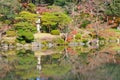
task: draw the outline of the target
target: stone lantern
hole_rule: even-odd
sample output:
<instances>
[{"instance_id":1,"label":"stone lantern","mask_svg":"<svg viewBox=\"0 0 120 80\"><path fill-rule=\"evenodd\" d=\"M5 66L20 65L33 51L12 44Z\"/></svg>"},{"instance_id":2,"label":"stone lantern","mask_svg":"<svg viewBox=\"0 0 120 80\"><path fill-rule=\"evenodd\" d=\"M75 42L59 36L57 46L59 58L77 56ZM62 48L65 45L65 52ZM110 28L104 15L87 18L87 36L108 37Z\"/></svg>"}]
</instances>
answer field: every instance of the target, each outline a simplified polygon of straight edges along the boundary
<instances>
[{"instance_id":1,"label":"stone lantern","mask_svg":"<svg viewBox=\"0 0 120 80\"><path fill-rule=\"evenodd\" d=\"M42 17L39 16L37 21L36 22L37 31L40 32L41 26L40 24L41 22L40 18Z\"/></svg>"}]
</instances>

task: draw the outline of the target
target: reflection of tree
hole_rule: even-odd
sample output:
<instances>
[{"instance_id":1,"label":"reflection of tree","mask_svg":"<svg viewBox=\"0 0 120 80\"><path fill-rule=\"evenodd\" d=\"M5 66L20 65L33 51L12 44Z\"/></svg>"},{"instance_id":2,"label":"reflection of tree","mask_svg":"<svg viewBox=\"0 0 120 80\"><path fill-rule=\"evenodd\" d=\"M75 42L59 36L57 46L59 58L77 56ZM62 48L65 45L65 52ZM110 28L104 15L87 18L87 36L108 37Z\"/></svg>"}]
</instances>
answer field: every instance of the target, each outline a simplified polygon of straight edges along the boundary
<instances>
[{"instance_id":1,"label":"reflection of tree","mask_svg":"<svg viewBox=\"0 0 120 80\"><path fill-rule=\"evenodd\" d=\"M89 79L91 80L92 79L93 80L97 80L95 79L100 80L120 80L119 71L120 73L120 65L119 64L107 63L108 64L104 64L99 67L98 66L95 70L94 68L94 71L90 71L86 74ZM94 78L94 79L91 78L95 77ZM91 74L93 75L88 75Z\"/></svg>"},{"instance_id":2,"label":"reflection of tree","mask_svg":"<svg viewBox=\"0 0 120 80\"><path fill-rule=\"evenodd\" d=\"M36 70L37 61L34 57L34 55L32 51L30 50L19 50L16 55L12 56L5 57L4 61L5 59L9 60L9 65L7 62L6 64L9 69L5 75L4 79L2 80L8 80L12 79L13 80L17 80L17 78L21 79L30 79L35 78L39 76L42 78L46 77L45 78L47 79L50 78L54 80L111 80L119 80L119 76L117 76L120 71L119 69L120 65L119 65L115 63L114 62L115 59L120 60L119 55L115 55L116 54L114 50L111 50L107 48L91 49L87 49L87 47L84 47L81 46L77 47L58 47L47 50L41 51L45 54L41 56L41 61L42 69L40 73ZM74 54L72 54L72 52L77 52ZM0 69L2 65L5 68L7 68L1 64ZM50 52L51 54L46 54ZM113 60L113 55L114 57L115 58ZM6 70L8 70L7 69L3 69ZM1 73L5 74L2 72L1 72ZM108 63L110 64L107 64Z\"/></svg>"},{"instance_id":3,"label":"reflection of tree","mask_svg":"<svg viewBox=\"0 0 120 80\"><path fill-rule=\"evenodd\" d=\"M14 58L15 59L12 55L8 56L8 55L6 52L10 53L7 51L2 53L6 53L7 54L2 54L4 55L0 54L0 80L15 80L15 72L12 70L14 69L12 63L14 63L14 61L13 61ZM13 58L13 59L12 58L11 60L11 56ZM2 51L1 50L1 52L2 52ZM13 51L13 53L14 53L14 52Z\"/></svg>"},{"instance_id":4,"label":"reflection of tree","mask_svg":"<svg viewBox=\"0 0 120 80\"><path fill-rule=\"evenodd\" d=\"M19 50L15 52L14 53L12 52L13 54L14 55L10 54L8 54L5 52L7 54L7 58L5 55L5 58L1 61L5 61L0 67L0 69L1 67L3 72L0 72L0 74L3 74L0 76L5 75L2 77L4 78L0 77L2 80L19 80L17 79L21 80L25 79L24 80L32 78L37 78L35 77L39 76L39 74L37 70L36 69L37 61L34 56L34 52L30 50L26 50L22 49L24 50ZM16 53L18 54L14 54L15 53ZM2 67L3 65L3 69Z\"/></svg>"},{"instance_id":5,"label":"reflection of tree","mask_svg":"<svg viewBox=\"0 0 120 80\"><path fill-rule=\"evenodd\" d=\"M70 69L71 68L70 65L65 63L63 59L63 61L59 61L59 59L64 55L60 54L54 54L52 55L42 56L42 67L43 65L42 71L45 75L52 76L61 76L66 74Z\"/></svg>"},{"instance_id":6,"label":"reflection of tree","mask_svg":"<svg viewBox=\"0 0 120 80\"><path fill-rule=\"evenodd\" d=\"M4 58L7 56L3 57L1 54L0 56L0 77L1 79L5 77L7 75L7 71L8 73L10 69L11 70L6 59L8 58Z\"/></svg>"},{"instance_id":7,"label":"reflection of tree","mask_svg":"<svg viewBox=\"0 0 120 80\"><path fill-rule=\"evenodd\" d=\"M79 70L82 66L81 67L82 63L87 63L86 60L87 62L87 57L86 56L88 55L86 53L82 53L81 56L81 57L80 59L79 55L75 54L73 56L72 52L74 52L74 49L71 49L70 46L68 50L68 48L65 49L63 54L56 54L52 55L52 57L49 56L49 60L48 58L45 59L48 61L44 61L48 63L46 64L49 64L49 65L49 66L47 65L43 66L46 67L46 71L49 71L45 73L53 74L54 73L53 77L54 76L56 76L61 74L59 71L59 70L64 72L61 72L65 74L60 77L61 79L70 80L78 80L84 78L84 77L79 71ZM50 64L53 64L52 65L50 68ZM84 60L81 59L85 58ZM51 69L50 70L50 71L47 70ZM55 70L55 72L52 71ZM49 61L51 62L49 63Z\"/></svg>"},{"instance_id":8,"label":"reflection of tree","mask_svg":"<svg viewBox=\"0 0 120 80\"><path fill-rule=\"evenodd\" d=\"M17 62L15 65L15 69L16 75L21 77L23 79L27 79L33 77L37 77L38 75L37 76L38 72L36 71L35 70L37 62L35 58L34 57L34 53L30 50L20 50L19 52L18 50L17 57L16 63Z\"/></svg>"},{"instance_id":9,"label":"reflection of tree","mask_svg":"<svg viewBox=\"0 0 120 80\"><path fill-rule=\"evenodd\" d=\"M111 77L112 80L120 80L119 71L120 73L120 65L118 64L106 64L103 66L103 70L105 70L107 75L109 76L107 77Z\"/></svg>"},{"instance_id":10,"label":"reflection of tree","mask_svg":"<svg viewBox=\"0 0 120 80\"><path fill-rule=\"evenodd\" d=\"M70 69L70 65L68 63L67 65L63 64L60 65L56 64L44 64L42 70L44 71L42 71L45 75L52 76L57 76L61 77L61 76L66 74Z\"/></svg>"},{"instance_id":11,"label":"reflection of tree","mask_svg":"<svg viewBox=\"0 0 120 80\"><path fill-rule=\"evenodd\" d=\"M102 75L102 72L100 73L96 71L94 71L95 69L100 67L102 65L108 63L110 63L114 62L114 54L117 54L113 51L115 50L108 50L108 52L106 52L107 47L104 52L103 48L99 48L101 49L95 49L94 51L90 50L92 52L91 55L89 51L89 55L87 52L80 52L79 50L79 56L78 54L74 54L74 55L69 54L69 51L65 51L66 53L64 54L67 54L67 61L70 65L71 64L72 69L71 69L69 73L68 72L64 78L66 78L66 80L72 80L72 78L76 80L82 79L83 80L102 80L107 79L105 80L110 80L111 76L110 78L110 74L106 79L106 76ZM117 76L117 74L114 74L119 72L119 70L117 71L116 69L116 72L113 74L112 75L114 79L112 79L112 80L116 79L114 80L119 80L119 78L115 79L115 76ZM104 75L106 73L104 72L103 72ZM74 49L72 50L77 50L75 49ZM103 70L101 69L100 69L99 70ZM106 70L105 68L104 70ZM114 72L114 70L112 71ZM108 74L107 72L106 74ZM94 77L95 75L95 79ZM112 59L112 62L111 61Z\"/></svg>"}]
</instances>

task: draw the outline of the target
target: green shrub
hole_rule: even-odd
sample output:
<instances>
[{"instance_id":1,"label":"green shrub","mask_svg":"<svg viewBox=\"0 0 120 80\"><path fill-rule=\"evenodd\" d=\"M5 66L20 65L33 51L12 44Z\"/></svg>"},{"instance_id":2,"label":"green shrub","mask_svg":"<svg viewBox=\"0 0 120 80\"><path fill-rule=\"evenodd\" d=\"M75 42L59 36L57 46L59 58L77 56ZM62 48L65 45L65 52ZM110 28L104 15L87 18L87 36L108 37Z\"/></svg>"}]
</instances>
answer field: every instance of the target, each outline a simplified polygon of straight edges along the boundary
<instances>
[{"instance_id":1,"label":"green shrub","mask_svg":"<svg viewBox=\"0 0 120 80\"><path fill-rule=\"evenodd\" d=\"M85 39L81 41L84 43L87 43L89 41Z\"/></svg>"},{"instance_id":2,"label":"green shrub","mask_svg":"<svg viewBox=\"0 0 120 80\"><path fill-rule=\"evenodd\" d=\"M25 21L23 22L35 23L35 21L37 18L37 14L32 13L27 11L21 11L15 18L15 20L19 21L23 21L21 22Z\"/></svg>"},{"instance_id":3,"label":"green shrub","mask_svg":"<svg viewBox=\"0 0 120 80\"><path fill-rule=\"evenodd\" d=\"M59 44L64 44L65 43L63 39L59 38L58 38L54 40L53 39L54 43Z\"/></svg>"},{"instance_id":4,"label":"green shrub","mask_svg":"<svg viewBox=\"0 0 120 80\"><path fill-rule=\"evenodd\" d=\"M79 33L75 35L75 39L81 39L81 33L80 35Z\"/></svg>"},{"instance_id":5,"label":"green shrub","mask_svg":"<svg viewBox=\"0 0 120 80\"><path fill-rule=\"evenodd\" d=\"M86 28L87 25L90 24L90 21L86 20L84 20L81 25L82 28Z\"/></svg>"},{"instance_id":6,"label":"green shrub","mask_svg":"<svg viewBox=\"0 0 120 80\"><path fill-rule=\"evenodd\" d=\"M21 30L22 32L25 31L25 32L28 31L34 33L36 32L36 27L32 24L28 22L19 22L15 24L14 25L16 30L19 31Z\"/></svg>"},{"instance_id":7,"label":"green shrub","mask_svg":"<svg viewBox=\"0 0 120 80\"><path fill-rule=\"evenodd\" d=\"M44 25L45 29L46 32L50 32L51 30L60 29L58 28L63 29L67 26L65 25L68 25L71 21L72 20L67 14L60 12L55 12L49 13L47 12L43 14L41 18L42 23L41 26L43 27ZM43 28L43 30L44 30L44 29Z\"/></svg>"},{"instance_id":8,"label":"green shrub","mask_svg":"<svg viewBox=\"0 0 120 80\"><path fill-rule=\"evenodd\" d=\"M24 41L19 42L22 44L26 44L26 41L22 40Z\"/></svg>"},{"instance_id":9,"label":"green shrub","mask_svg":"<svg viewBox=\"0 0 120 80\"><path fill-rule=\"evenodd\" d=\"M34 39L33 33L31 32L27 32L23 31L23 32L18 33L19 35L17 39L19 42L23 42L26 41L24 42L29 43L33 41Z\"/></svg>"},{"instance_id":10,"label":"green shrub","mask_svg":"<svg viewBox=\"0 0 120 80\"><path fill-rule=\"evenodd\" d=\"M48 43L49 42L45 41L40 42L45 46L48 44Z\"/></svg>"},{"instance_id":11,"label":"green shrub","mask_svg":"<svg viewBox=\"0 0 120 80\"><path fill-rule=\"evenodd\" d=\"M5 20L4 23L7 24L11 24L11 20Z\"/></svg>"},{"instance_id":12,"label":"green shrub","mask_svg":"<svg viewBox=\"0 0 120 80\"><path fill-rule=\"evenodd\" d=\"M16 32L14 31L7 31L6 33L7 37L12 37L16 36Z\"/></svg>"},{"instance_id":13,"label":"green shrub","mask_svg":"<svg viewBox=\"0 0 120 80\"><path fill-rule=\"evenodd\" d=\"M58 30L52 30L51 33L53 35L60 35L60 31Z\"/></svg>"}]
</instances>

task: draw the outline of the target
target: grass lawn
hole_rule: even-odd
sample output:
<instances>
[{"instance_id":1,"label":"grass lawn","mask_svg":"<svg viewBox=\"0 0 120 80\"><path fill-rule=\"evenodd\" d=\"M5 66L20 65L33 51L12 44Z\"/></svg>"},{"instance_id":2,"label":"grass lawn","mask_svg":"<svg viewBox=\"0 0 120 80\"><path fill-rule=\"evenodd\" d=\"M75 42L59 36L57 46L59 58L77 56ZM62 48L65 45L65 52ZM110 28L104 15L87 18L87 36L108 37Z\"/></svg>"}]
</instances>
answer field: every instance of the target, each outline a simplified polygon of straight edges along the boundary
<instances>
[{"instance_id":1,"label":"grass lawn","mask_svg":"<svg viewBox=\"0 0 120 80\"><path fill-rule=\"evenodd\" d=\"M47 41L51 40L50 41L53 39L61 37L58 35L52 35L49 33L36 33L35 35L34 33L35 40L49 40Z\"/></svg>"}]
</instances>

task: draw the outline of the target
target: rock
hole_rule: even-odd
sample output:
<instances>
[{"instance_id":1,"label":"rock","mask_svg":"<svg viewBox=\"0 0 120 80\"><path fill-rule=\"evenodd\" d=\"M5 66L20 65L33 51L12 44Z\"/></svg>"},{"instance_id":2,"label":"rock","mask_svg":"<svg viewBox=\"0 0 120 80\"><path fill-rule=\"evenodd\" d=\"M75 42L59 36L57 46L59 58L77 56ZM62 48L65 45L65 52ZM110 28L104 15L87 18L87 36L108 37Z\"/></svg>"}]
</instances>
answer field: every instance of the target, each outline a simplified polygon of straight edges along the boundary
<instances>
[{"instance_id":1,"label":"rock","mask_svg":"<svg viewBox=\"0 0 120 80\"><path fill-rule=\"evenodd\" d=\"M86 44L82 42L78 43L83 46L84 45Z\"/></svg>"},{"instance_id":2,"label":"rock","mask_svg":"<svg viewBox=\"0 0 120 80\"><path fill-rule=\"evenodd\" d=\"M37 42L32 42L32 47L41 47L41 43Z\"/></svg>"},{"instance_id":3,"label":"rock","mask_svg":"<svg viewBox=\"0 0 120 80\"><path fill-rule=\"evenodd\" d=\"M11 49L16 47L13 45L9 45L10 50Z\"/></svg>"},{"instance_id":4,"label":"rock","mask_svg":"<svg viewBox=\"0 0 120 80\"><path fill-rule=\"evenodd\" d=\"M69 46L78 46L78 43L76 42L71 42L70 41Z\"/></svg>"},{"instance_id":5,"label":"rock","mask_svg":"<svg viewBox=\"0 0 120 80\"><path fill-rule=\"evenodd\" d=\"M5 50L8 50L9 47L8 44L1 44L1 48Z\"/></svg>"},{"instance_id":6,"label":"rock","mask_svg":"<svg viewBox=\"0 0 120 80\"><path fill-rule=\"evenodd\" d=\"M48 43L48 47L50 48L54 46L52 43Z\"/></svg>"}]
</instances>

